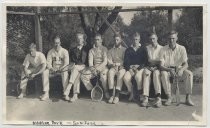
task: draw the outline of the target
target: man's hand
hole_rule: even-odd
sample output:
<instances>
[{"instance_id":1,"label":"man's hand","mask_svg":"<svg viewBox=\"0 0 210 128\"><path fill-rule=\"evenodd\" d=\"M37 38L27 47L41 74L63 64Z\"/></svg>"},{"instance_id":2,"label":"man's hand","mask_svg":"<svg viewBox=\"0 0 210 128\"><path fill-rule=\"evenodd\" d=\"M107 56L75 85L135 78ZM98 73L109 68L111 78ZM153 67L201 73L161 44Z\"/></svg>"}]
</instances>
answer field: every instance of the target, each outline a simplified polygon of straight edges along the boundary
<instances>
[{"instance_id":1,"label":"man's hand","mask_svg":"<svg viewBox=\"0 0 210 128\"><path fill-rule=\"evenodd\" d=\"M170 73L173 78L175 78L177 75L175 71L176 70L171 68Z\"/></svg>"},{"instance_id":2,"label":"man's hand","mask_svg":"<svg viewBox=\"0 0 210 128\"><path fill-rule=\"evenodd\" d=\"M32 79L37 75L32 73L30 76L30 79Z\"/></svg>"},{"instance_id":3,"label":"man's hand","mask_svg":"<svg viewBox=\"0 0 210 128\"><path fill-rule=\"evenodd\" d=\"M123 66L119 66L119 70L121 70L125 68Z\"/></svg>"},{"instance_id":4,"label":"man's hand","mask_svg":"<svg viewBox=\"0 0 210 128\"><path fill-rule=\"evenodd\" d=\"M183 74L184 70L182 69L178 69L177 74L177 75L181 77Z\"/></svg>"},{"instance_id":5,"label":"man's hand","mask_svg":"<svg viewBox=\"0 0 210 128\"><path fill-rule=\"evenodd\" d=\"M26 72L25 73L25 77L29 78L30 76L30 74Z\"/></svg>"},{"instance_id":6,"label":"man's hand","mask_svg":"<svg viewBox=\"0 0 210 128\"><path fill-rule=\"evenodd\" d=\"M49 70L54 73L58 71L59 70L54 69L56 68L53 68L49 69Z\"/></svg>"},{"instance_id":7,"label":"man's hand","mask_svg":"<svg viewBox=\"0 0 210 128\"><path fill-rule=\"evenodd\" d=\"M129 69L129 71L131 75L132 76L136 74L134 72L133 69Z\"/></svg>"}]
</instances>

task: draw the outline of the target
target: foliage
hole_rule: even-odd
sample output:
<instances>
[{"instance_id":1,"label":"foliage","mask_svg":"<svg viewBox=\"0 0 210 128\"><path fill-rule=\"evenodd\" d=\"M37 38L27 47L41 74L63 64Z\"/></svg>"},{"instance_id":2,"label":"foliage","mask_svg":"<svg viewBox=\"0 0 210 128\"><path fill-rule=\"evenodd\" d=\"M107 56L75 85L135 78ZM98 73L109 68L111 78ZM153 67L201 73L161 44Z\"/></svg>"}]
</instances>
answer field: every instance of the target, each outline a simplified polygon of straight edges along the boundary
<instances>
[{"instance_id":1,"label":"foliage","mask_svg":"<svg viewBox=\"0 0 210 128\"><path fill-rule=\"evenodd\" d=\"M159 38L159 43L161 44L165 44L165 35L167 31L168 33L168 23L167 14L166 12L161 10L156 10L158 11L140 11L135 14L133 18L130 26L125 30L128 35L129 35L128 41L130 41L133 33L138 32L140 33L141 37L141 43L144 44L148 43L148 33L153 31L153 25L155 28L155 30ZM131 44L131 42L127 42L130 44Z\"/></svg>"},{"instance_id":2,"label":"foliage","mask_svg":"<svg viewBox=\"0 0 210 128\"><path fill-rule=\"evenodd\" d=\"M202 8L185 8L183 9L183 13L182 15L178 21L175 25L176 28L179 33L179 39L180 43L182 43L186 48L188 53L193 54L202 54L203 42L203 12Z\"/></svg>"}]
</instances>

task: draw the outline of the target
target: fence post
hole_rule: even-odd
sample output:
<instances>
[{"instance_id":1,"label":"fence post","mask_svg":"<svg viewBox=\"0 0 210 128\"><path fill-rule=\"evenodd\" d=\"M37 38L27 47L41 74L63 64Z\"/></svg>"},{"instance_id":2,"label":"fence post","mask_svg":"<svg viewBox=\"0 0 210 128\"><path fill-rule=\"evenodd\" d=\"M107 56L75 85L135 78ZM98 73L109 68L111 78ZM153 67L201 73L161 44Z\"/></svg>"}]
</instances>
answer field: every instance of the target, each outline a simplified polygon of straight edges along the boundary
<instances>
[{"instance_id":1,"label":"fence post","mask_svg":"<svg viewBox=\"0 0 210 128\"><path fill-rule=\"evenodd\" d=\"M169 29L172 30L173 28L173 9L168 9L168 19Z\"/></svg>"},{"instance_id":2,"label":"fence post","mask_svg":"<svg viewBox=\"0 0 210 128\"><path fill-rule=\"evenodd\" d=\"M41 29L39 15L35 15L35 42L37 46L38 49L37 50L42 52L42 47L43 49L42 45L43 47L42 42L42 40ZM37 13L40 13L40 7L37 7Z\"/></svg>"}]
</instances>

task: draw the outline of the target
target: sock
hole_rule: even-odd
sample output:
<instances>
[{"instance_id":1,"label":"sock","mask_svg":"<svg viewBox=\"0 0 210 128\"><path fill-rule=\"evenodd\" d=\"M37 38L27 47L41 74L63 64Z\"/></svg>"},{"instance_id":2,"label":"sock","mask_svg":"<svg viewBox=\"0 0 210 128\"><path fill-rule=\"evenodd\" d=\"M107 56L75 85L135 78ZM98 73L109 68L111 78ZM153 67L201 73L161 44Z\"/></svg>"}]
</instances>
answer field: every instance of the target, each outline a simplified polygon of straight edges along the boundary
<instances>
[{"instance_id":1,"label":"sock","mask_svg":"<svg viewBox=\"0 0 210 128\"><path fill-rule=\"evenodd\" d=\"M143 89L139 90L139 95L140 97L143 93Z\"/></svg>"},{"instance_id":2,"label":"sock","mask_svg":"<svg viewBox=\"0 0 210 128\"><path fill-rule=\"evenodd\" d=\"M113 89L109 89L109 93L112 97L113 93Z\"/></svg>"},{"instance_id":3,"label":"sock","mask_svg":"<svg viewBox=\"0 0 210 128\"><path fill-rule=\"evenodd\" d=\"M115 96L116 97L120 98L119 97L120 90L116 89Z\"/></svg>"}]
</instances>

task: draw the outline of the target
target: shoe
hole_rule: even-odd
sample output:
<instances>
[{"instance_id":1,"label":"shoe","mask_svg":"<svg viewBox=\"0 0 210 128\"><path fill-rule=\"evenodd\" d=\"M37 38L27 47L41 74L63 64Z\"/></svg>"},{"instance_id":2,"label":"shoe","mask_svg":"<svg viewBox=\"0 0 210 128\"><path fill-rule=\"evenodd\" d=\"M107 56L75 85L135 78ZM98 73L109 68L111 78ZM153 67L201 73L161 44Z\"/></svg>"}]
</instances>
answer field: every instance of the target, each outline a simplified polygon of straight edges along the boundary
<instances>
[{"instance_id":1,"label":"shoe","mask_svg":"<svg viewBox=\"0 0 210 128\"><path fill-rule=\"evenodd\" d=\"M156 100L156 103L155 101L154 106L158 108L162 106L161 98L159 96Z\"/></svg>"},{"instance_id":2,"label":"shoe","mask_svg":"<svg viewBox=\"0 0 210 128\"><path fill-rule=\"evenodd\" d=\"M144 99L141 104L142 107L146 107L148 103L148 97L146 96L145 95Z\"/></svg>"},{"instance_id":3,"label":"shoe","mask_svg":"<svg viewBox=\"0 0 210 128\"><path fill-rule=\"evenodd\" d=\"M70 99L68 95L64 95L64 99L67 101L71 100Z\"/></svg>"},{"instance_id":4,"label":"shoe","mask_svg":"<svg viewBox=\"0 0 210 128\"><path fill-rule=\"evenodd\" d=\"M105 92L105 98L108 99L110 98L109 92Z\"/></svg>"},{"instance_id":5,"label":"shoe","mask_svg":"<svg viewBox=\"0 0 210 128\"><path fill-rule=\"evenodd\" d=\"M115 96L111 96L109 100L108 99L108 103L111 103L109 104L113 103L114 97Z\"/></svg>"},{"instance_id":6,"label":"shoe","mask_svg":"<svg viewBox=\"0 0 210 128\"><path fill-rule=\"evenodd\" d=\"M115 104L119 102L119 97L115 97L113 101L113 104Z\"/></svg>"},{"instance_id":7,"label":"shoe","mask_svg":"<svg viewBox=\"0 0 210 128\"><path fill-rule=\"evenodd\" d=\"M42 96L41 97L41 101L45 101L45 100L49 99L49 94L46 94L46 93Z\"/></svg>"},{"instance_id":8,"label":"shoe","mask_svg":"<svg viewBox=\"0 0 210 128\"><path fill-rule=\"evenodd\" d=\"M171 98L168 98L166 102L165 101L165 106L170 106L172 101Z\"/></svg>"},{"instance_id":9,"label":"shoe","mask_svg":"<svg viewBox=\"0 0 210 128\"><path fill-rule=\"evenodd\" d=\"M193 106L194 106L194 104L190 98L189 98L187 99L186 100L186 105Z\"/></svg>"},{"instance_id":10,"label":"shoe","mask_svg":"<svg viewBox=\"0 0 210 128\"><path fill-rule=\"evenodd\" d=\"M26 95L23 93L22 93L16 98L21 99Z\"/></svg>"},{"instance_id":11,"label":"shoe","mask_svg":"<svg viewBox=\"0 0 210 128\"><path fill-rule=\"evenodd\" d=\"M73 96L70 100L71 102L75 102L78 98L77 96Z\"/></svg>"}]
</instances>

